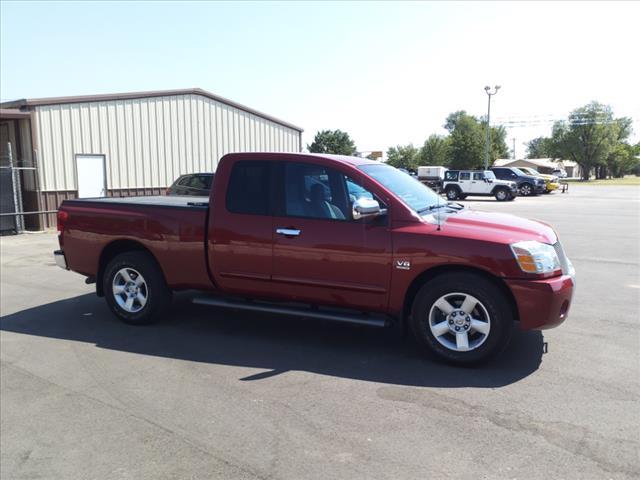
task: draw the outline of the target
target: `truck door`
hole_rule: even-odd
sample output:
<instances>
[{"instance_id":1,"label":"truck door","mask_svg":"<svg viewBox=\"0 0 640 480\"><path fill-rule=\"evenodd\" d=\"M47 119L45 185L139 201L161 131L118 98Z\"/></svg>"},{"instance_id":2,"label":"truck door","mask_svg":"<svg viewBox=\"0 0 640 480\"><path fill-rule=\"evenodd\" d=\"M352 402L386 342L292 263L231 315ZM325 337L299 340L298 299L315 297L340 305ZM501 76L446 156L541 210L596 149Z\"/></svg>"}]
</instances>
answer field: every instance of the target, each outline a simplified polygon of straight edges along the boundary
<instances>
[{"instance_id":1,"label":"truck door","mask_svg":"<svg viewBox=\"0 0 640 480\"><path fill-rule=\"evenodd\" d=\"M241 160L234 162L223 162L216 176L216 184L226 186L219 189L227 195L212 195L215 200L209 210L208 260L210 272L216 285L223 290L232 293L244 293L258 296L269 293L272 262L273 232L271 210L271 182L272 162L264 160Z\"/></svg>"},{"instance_id":2,"label":"truck door","mask_svg":"<svg viewBox=\"0 0 640 480\"><path fill-rule=\"evenodd\" d=\"M284 162L280 165L281 173L277 174L280 195L274 218L274 237L273 287L293 301L367 309L384 309L387 304L391 267L391 238L386 216L353 221L351 210L353 201L360 196L374 197L356 180L348 177L336 169L313 163Z\"/></svg>"}]
</instances>

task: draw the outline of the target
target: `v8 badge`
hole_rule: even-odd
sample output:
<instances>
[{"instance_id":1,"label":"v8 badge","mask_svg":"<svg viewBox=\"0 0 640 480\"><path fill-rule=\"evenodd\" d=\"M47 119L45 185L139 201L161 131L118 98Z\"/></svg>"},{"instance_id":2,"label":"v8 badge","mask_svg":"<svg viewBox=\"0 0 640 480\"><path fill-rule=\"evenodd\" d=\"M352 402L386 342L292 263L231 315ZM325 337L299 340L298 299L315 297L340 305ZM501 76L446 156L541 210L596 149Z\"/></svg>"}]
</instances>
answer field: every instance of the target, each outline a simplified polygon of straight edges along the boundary
<instances>
[{"instance_id":1,"label":"v8 badge","mask_svg":"<svg viewBox=\"0 0 640 480\"><path fill-rule=\"evenodd\" d=\"M410 270L411 264L411 262L407 260L396 260L395 263L395 268L403 270Z\"/></svg>"}]
</instances>

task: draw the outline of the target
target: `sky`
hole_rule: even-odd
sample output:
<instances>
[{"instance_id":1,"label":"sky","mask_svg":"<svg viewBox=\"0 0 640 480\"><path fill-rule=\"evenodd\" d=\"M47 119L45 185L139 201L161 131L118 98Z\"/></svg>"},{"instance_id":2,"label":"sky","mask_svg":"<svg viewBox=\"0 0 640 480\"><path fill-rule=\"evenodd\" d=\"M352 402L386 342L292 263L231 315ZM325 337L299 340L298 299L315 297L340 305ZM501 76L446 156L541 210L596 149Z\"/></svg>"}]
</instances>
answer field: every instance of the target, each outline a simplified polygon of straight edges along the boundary
<instances>
[{"instance_id":1,"label":"sky","mask_svg":"<svg viewBox=\"0 0 640 480\"><path fill-rule=\"evenodd\" d=\"M19 2L4 0L0 3L0 99L13 99L199 87L305 128L303 146L311 143L316 132L325 129L348 131L360 151L387 150L391 145L420 144L432 133L446 134L442 126L448 114L461 109L478 116L486 115L487 101L484 85L501 85L491 104L492 124L517 120L520 126L508 128L508 146L515 140L517 158L525 155L525 141L550 133L551 120L565 118L570 111L593 100L611 105L615 115L634 118L633 142L640 140L640 34L640 2L534 2L472 2L468 3L410 2L122 2Z\"/></svg>"}]
</instances>

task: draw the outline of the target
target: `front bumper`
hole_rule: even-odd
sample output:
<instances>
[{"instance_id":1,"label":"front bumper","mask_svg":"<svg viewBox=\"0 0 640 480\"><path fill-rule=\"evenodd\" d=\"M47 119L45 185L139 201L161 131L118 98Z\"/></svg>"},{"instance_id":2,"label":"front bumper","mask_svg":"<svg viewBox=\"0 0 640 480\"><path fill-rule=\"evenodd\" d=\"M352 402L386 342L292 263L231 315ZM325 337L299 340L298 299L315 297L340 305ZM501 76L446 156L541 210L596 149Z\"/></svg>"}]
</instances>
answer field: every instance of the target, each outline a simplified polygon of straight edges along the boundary
<instances>
[{"instance_id":1,"label":"front bumper","mask_svg":"<svg viewBox=\"0 0 640 480\"><path fill-rule=\"evenodd\" d=\"M547 189L547 187L545 183L536 183L536 186L535 184L534 189L535 193L545 193Z\"/></svg>"},{"instance_id":2,"label":"front bumper","mask_svg":"<svg viewBox=\"0 0 640 480\"><path fill-rule=\"evenodd\" d=\"M66 259L62 250L57 250L52 254L54 254L54 258L56 265L65 270L68 270Z\"/></svg>"},{"instance_id":3,"label":"front bumper","mask_svg":"<svg viewBox=\"0 0 640 480\"><path fill-rule=\"evenodd\" d=\"M575 286L575 276L571 274L542 280L522 280L510 279L505 281L514 295L518 310L521 328L525 330L537 329L537 330L555 327L565 321L568 315Z\"/></svg>"}]
</instances>

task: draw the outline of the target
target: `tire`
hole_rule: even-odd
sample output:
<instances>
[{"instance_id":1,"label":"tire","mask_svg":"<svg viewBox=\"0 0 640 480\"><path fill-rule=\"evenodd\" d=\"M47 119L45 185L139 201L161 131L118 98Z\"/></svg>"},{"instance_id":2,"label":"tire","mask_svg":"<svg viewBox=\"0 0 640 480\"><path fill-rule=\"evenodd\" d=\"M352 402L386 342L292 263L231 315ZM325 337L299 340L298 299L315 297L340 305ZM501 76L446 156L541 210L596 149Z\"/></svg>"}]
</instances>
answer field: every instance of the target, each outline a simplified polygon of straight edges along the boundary
<instances>
[{"instance_id":1,"label":"tire","mask_svg":"<svg viewBox=\"0 0 640 480\"><path fill-rule=\"evenodd\" d=\"M530 196L534 194L534 188L531 184L527 183L525 183L519 188L521 195L526 196Z\"/></svg>"},{"instance_id":2,"label":"tire","mask_svg":"<svg viewBox=\"0 0 640 480\"><path fill-rule=\"evenodd\" d=\"M515 194L511 193L509 195L508 201L511 201L515 200L516 196Z\"/></svg>"},{"instance_id":3,"label":"tire","mask_svg":"<svg viewBox=\"0 0 640 480\"><path fill-rule=\"evenodd\" d=\"M455 200L459 199L460 195L460 190L456 187L448 187L445 192L448 200Z\"/></svg>"},{"instance_id":4,"label":"tire","mask_svg":"<svg viewBox=\"0 0 640 480\"><path fill-rule=\"evenodd\" d=\"M459 195L459 200L465 200L467 197L467 195Z\"/></svg>"},{"instance_id":5,"label":"tire","mask_svg":"<svg viewBox=\"0 0 640 480\"><path fill-rule=\"evenodd\" d=\"M429 281L419 290L413 303L410 324L414 335L420 345L438 358L452 364L470 366L479 365L501 352L509 342L513 325L513 320L508 300L500 288L484 277L473 273L451 273L441 275ZM463 299L468 299L470 307L464 305ZM466 337L467 347L461 337ZM443 313L450 308L449 315ZM466 310L463 317L461 307ZM459 333L453 330L459 328ZM441 309L438 305L446 307Z\"/></svg>"},{"instance_id":6,"label":"tire","mask_svg":"<svg viewBox=\"0 0 640 480\"><path fill-rule=\"evenodd\" d=\"M105 298L109 307L114 314L126 323L134 325L145 325L157 322L170 305L171 301L171 293L166 284L163 273L151 255L144 252L134 251L120 254L113 258L105 269L103 279Z\"/></svg>"},{"instance_id":7,"label":"tire","mask_svg":"<svg viewBox=\"0 0 640 480\"><path fill-rule=\"evenodd\" d=\"M495 190L494 195L497 201L505 201L509 200L511 196L509 192L509 191L504 188L499 188Z\"/></svg>"}]
</instances>

